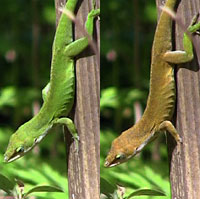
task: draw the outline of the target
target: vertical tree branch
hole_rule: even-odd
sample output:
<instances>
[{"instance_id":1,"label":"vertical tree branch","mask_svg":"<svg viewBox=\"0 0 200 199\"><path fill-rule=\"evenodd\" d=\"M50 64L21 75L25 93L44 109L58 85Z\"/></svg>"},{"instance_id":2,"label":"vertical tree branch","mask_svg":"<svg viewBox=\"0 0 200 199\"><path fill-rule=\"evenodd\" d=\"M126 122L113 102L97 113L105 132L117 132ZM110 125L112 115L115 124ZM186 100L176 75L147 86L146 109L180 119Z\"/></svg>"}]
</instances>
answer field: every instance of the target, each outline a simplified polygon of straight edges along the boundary
<instances>
[{"instance_id":1,"label":"vertical tree branch","mask_svg":"<svg viewBox=\"0 0 200 199\"><path fill-rule=\"evenodd\" d=\"M63 7L64 4L65 6L66 0L55 0L55 4L56 14L56 27L57 27L61 14L62 14L60 10L59 12L59 8Z\"/></svg>"},{"instance_id":2,"label":"vertical tree branch","mask_svg":"<svg viewBox=\"0 0 200 199\"><path fill-rule=\"evenodd\" d=\"M200 54L198 54L193 61L189 63L184 65L178 66L177 71L177 119L176 121L177 129L181 136L183 140L183 144L181 150L181 152L179 156L172 155L170 176L172 189L172 198L187 198L194 199L200 196L200 140L200 77L199 66L198 61L200 64ZM189 1L185 0L182 0L178 8L178 15L180 19L182 19L184 24L189 25L193 16L199 12L200 8L200 4L199 0L193 0ZM177 33L176 36L176 43L177 49L183 49L182 42L183 30L178 26L176 26ZM193 42L199 49L200 44L199 36L195 36ZM196 48L195 52L200 51Z\"/></svg>"},{"instance_id":3,"label":"vertical tree branch","mask_svg":"<svg viewBox=\"0 0 200 199\"><path fill-rule=\"evenodd\" d=\"M68 172L69 180L69 186L70 198L73 199L72 194L78 199L99 199L99 190L100 158L100 126L99 121L100 93L100 80L99 75L100 71L99 64L97 63L99 59L96 57L100 54L94 56L84 57L78 60L76 66L76 93L75 122L77 128L79 133L80 139L80 144L79 151L78 155L70 153L69 162L69 168ZM79 21L83 24L85 23L87 16L89 12L92 8L92 0L86 0L82 2L77 15ZM83 33L75 26L75 38L79 38L83 36ZM98 40L97 39L99 45L99 29L97 30ZM98 6L100 1L96 1ZM89 53L88 50L84 55Z\"/></svg>"},{"instance_id":4,"label":"vertical tree branch","mask_svg":"<svg viewBox=\"0 0 200 199\"><path fill-rule=\"evenodd\" d=\"M71 145L69 149L68 166L68 175L69 197L71 199L99 199L100 191L99 183L100 173L100 123L99 117L100 111L100 79L99 75L100 71L99 64L99 57L98 59L99 54L90 56L95 53L88 49L82 55L76 62L76 93L75 118L75 122L78 132L80 139L79 146L79 150L77 154L76 152L75 145ZM78 19L81 24L85 24L86 19L89 12L92 8L93 0L87 0L80 2L80 8L79 6L77 15ZM75 25L75 39L85 36L83 32ZM96 31L98 47L99 47L99 23L97 20L96 23L97 31ZM99 7L99 2L100 1L96 0L97 7ZM60 5L60 3L56 3L56 5ZM66 131L65 136L66 138Z\"/></svg>"},{"instance_id":5,"label":"vertical tree branch","mask_svg":"<svg viewBox=\"0 0 200 199\"><path fill-rule=\"evenodd\" d=\"M194 50L197 54L192 62L178 66L176 75L177 79L177 102L176 123L176 127L179 133L182 138L183 142L179 155L175 149L172 153L172 141L170 138L169 149L170 153L171 151L170 164L170 176L172 192L172 198L183 199L187 198L194 199L198 198L200 195L200 127L200 74L199 70L200 56L199 52L200 40L199 36L195 36L193 42L198 48ZM200 4L199 0L182 0L178 6L177 12L179 19L181 19L183 24L187 26L189 25L192 18L200 9ZM176 22L176 49L183 49L182 41L184 30ZM160 4L161 1L162 0L158 0Z\"/></svg>"}]
</instances>

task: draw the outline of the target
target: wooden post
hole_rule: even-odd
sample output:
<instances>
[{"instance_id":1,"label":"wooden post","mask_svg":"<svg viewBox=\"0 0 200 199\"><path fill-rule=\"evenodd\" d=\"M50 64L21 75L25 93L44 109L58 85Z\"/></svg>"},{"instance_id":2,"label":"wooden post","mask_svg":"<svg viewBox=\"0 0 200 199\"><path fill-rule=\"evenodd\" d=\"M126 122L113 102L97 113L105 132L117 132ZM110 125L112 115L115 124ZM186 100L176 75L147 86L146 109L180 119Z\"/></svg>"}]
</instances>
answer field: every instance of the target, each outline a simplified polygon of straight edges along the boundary
<instances>
[{"instance_id":1,"label":"wooden post","mask_svg":"<svg viewBox=\"0 0 200 199\"><path fill-rule=\"evenodd\" d=\"M180 153L178 155L176 150L172 150L172 143L169 143L169 151L171 151L170 158L170 176L172 195L172 199L184 199L188 198L193 199L199 198L200 194L200 73L199 68L200 64L200 37L196 35L193 38L193 43L196 48L194 51L196 55L193 61L189 63L180 65L176 67L177 89L177 107L175 115L176 117L176 127L179 133L182 138L183 142ZM190 23L193 16L199 12L200 8L200 0L182 0L179 2L177 2L177 14L180 21L187 27ZM183 49L182 41L183 35L184 30L176 22L176 26L175 49L178 50ZM160 6L161 1L162 0L158 0Z\"/></svg>"},{"instance_id":2,"label":"wooden post","mask_svg":"<svg viewBox=\"0 0 200 199\"><path fill-rule=\"evenodd\" d=\"M67 146L69 151L68 164L68 176L69 198L72 199L99 199L100 193L100 124L100 79L99 56L98 52L96 56L89 47L79 58L76 62L76 85L75 124L77 128L78 132L80 138L79 149L78 153L74 153L76 152L75 145ZM80 2L78 7L77 18L80 24L84 25L88 14L92 7L93 0L85 0ZM75 39L85 36L83 32L80 28L75 25ZM100 22L96 21L95 29L95 33L99 50L99 23ZM96 7L99 7L99 0L96 0Z\"/></svg>"}]
</instances>

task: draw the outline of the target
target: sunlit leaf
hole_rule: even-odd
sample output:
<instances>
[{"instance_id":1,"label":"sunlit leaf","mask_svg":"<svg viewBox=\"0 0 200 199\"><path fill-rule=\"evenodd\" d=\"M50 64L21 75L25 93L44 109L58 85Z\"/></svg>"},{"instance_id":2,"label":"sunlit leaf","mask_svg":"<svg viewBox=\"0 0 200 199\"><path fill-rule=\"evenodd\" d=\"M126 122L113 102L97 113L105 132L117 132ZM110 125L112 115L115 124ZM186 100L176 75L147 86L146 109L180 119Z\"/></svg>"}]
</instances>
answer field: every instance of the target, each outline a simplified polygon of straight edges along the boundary
<instances>
[{"instance_id":1,"label":"sunlit leaf","mask_svg":"<svg viewBox=\"0 0 200 199\"><path fill-rule=\"evenodd\" d=\"M165 193L162 192L157 190L149 189L139 189L141 190L137 190L130 194L127 198L128 199L130 199L134 197L135 196L166 196Z\"/></svg>"},{"instance_id":2,"label":"sunlit leaf","mask_svg":"<svg viewBox=\"0 0 200 199\"><path fill-rule=\"evenodd\" d=\"M137 173L132 172L131 174L131 172L127 173L122 173L111 171L113 172L110 172L111 175L125 184L122 185L129 185L129 186L131 185L137 187L150 187L151 185L151 183L147 180L149 179L144 178L144 177Z\"/></svg>"},{"instance_id":3,"label":"sunlit leaf","mask_svg":"<svg viewBox=\"0 0 200 199\"><path fill-rule=\"evenodd\" d=\"M14 106L16 103L16 89L13 87L7 87L3 89L0 92L0 107L7 105L8 106Z\"/></svg>"},{"instance_id":4,"label":"sunlit leaf","mask_svg":"<svg viewBox=\"0 0 200 199\"><path fill-rule=\"evenodd\" d=\"M13 107L28 104L30 104L32 100L37 98L40 94L39 93L40 91L36 89L32 88L28 88L18 89L16 87L12 86L8 86L0 90L0 108L4 106L9 106Z\"/></svg>"},{"instance_id":5,"label":"sunlit leaf","mask_svg":"<svg viewBox=\"0 0 200 199\"><path fill-rule=\"evenodd\" d=\"M54 7L47 6L47 8L46 6L43 12L44 17L47 22L53 24L55 23L55 17L56 19L55 11Z\"/></svg>"},{"instance_id":6,"label":"sunlit leaf","mask_svg":"<svg viewBox=\"0 0 200 199\"><path fill-rule=\"evenodd\" d=\"M62 192L64 191L60 188L52 186L37 186L31 189L26 193L25 193L24 197L25 197L34 192Z\"/></svg>"},{"instance_id":7,"label":"sunlit leaf","mask_svg":"<svg viewBox=\"0 0 200 199\"><path fill-rule=\"evenodd\" d=\"M115 87L109 87L109 88L102 90L101 95L100 106L101 108L105 107L116 108L118 105L118 100L117 91Z\"/></svg>"}]
</instances>

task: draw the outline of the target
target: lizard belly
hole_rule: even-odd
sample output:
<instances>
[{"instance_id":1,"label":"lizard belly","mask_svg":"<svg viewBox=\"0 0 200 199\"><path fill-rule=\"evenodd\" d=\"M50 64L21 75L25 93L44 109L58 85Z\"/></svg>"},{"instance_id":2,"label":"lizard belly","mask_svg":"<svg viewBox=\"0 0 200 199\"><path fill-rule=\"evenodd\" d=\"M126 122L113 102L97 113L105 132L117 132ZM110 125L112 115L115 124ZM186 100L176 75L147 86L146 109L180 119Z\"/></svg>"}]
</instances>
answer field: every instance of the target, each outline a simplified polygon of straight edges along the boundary
<instances>
[{"instance_id":1,"label":"lizard belly","mask_svg":"<svg viewBox=\"0 0 200 199\"><path fill-rule=\"evenodd\" d=\"M154 68L154 73L151 73L150 91L146 109L148 115L151 114L152 119L153 117L154 122L159 123L165 120L171 120L171 118L173 114L175 102L176 93L175 89L174 72L172 66L167 63L161 63L163 64L159 64L159 66L152 66L158 68Z\"/></svg>"},{"instance_id":2,"label":"lizard belly","mask_svg":"<svg viewBox=\"0 0 200 199\"><path fill-rule=\"evenodd\" d=\"M41 122L42 120L41 125L45 125L50 122L55 118L58 118L62 116L66 115L70 112L73 105L74 97L75 76L74 75L74 63L72 59L70 62L69 58L67 61L62 59L57 59L52 61L54 61L54 65L58 66L51 69L50 88L45 99L45 101L37 117ZM67 63L67 66L66 64L62 63Z\"/></svg>"},{"instance_id":3,"label":"lizard belly","mask_svg":"<svg viewBox=\"0 0 200 199\"><path fill-rule=\"evenodd\" d=\"M52 77L51 75L52 82L50 90L49 100L53 101L54 107L54 118L59 117L63 115L67 115L71 109L73 104L74 98L74 89L75 83L74 68L74 64L72 59L71 62L68 59L67 64L68 62L67 66L62 64L62 66L60 66L64 69L58 71L54 71Z\"/></svg>"}]
</instances>

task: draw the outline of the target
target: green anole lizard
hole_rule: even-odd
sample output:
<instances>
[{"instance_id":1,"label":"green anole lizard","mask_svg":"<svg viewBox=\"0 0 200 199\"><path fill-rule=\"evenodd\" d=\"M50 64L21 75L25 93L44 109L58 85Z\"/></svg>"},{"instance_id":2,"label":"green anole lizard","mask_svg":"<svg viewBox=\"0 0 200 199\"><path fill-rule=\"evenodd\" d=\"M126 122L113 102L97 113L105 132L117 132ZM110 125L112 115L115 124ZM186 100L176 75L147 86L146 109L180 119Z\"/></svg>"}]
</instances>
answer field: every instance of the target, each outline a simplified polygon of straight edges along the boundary
<instances>
[{"instance_id":1,"label":"green anole lizard","mask_svg":"<svg viewBox=\"0 0 200 199\"><path fill-rule=\"evenodd\" d=\"M193 46L190 38L185 32L183 40L184 51L172 51L172 20L170 15L164 11L162 11L156 30L153 43L152 52L152 56L150 80L150 90L145 111L141 119L134 125L123 133L112 142L111 148L107 156L104 166L109 167L115 166L125 162L142 150L146 144L147 144L158 136L159 132L167 131L171 134L179 145L182 141L174 126L170 121L174 112L175 99L174 64L178 64L187 62L193 60ZM193 33L200 29L200 23L193 24L188 27L188 32ZM171 10L173 10L177 0L167 0L165 6Z\"/></svg>"},{"instance_id":2,"label":"green anole lizard","mask_svg":"<svg viewBox=\"0 0 200 199\"><path fill-rule=\"evenodd\" d=\"M72 21L63 13L62 13L56 32L54 39L52 52L51 73L50 78L50 82L42 91L44 102L38 114L30 120L18 128L16 132L11 136L7 149L4 156L4 161L9 162L13 161L21 157L29 151L38 143L43 139L54 124L66 125L73 136L77 143L78 137L77 132L72 120L64 116L69 114L74 102L75 84L74 57L83 51L89 44L88 37L84 37L77 40L73 42L73 38ZM98 16L101 10L97 9L92 9L88 15L86 23L86 31L91 37L93 33L93 22L94 18ZM78 0L68 0L65 7L67 10L73 13L77 4Z\"/></svg>"}]
</instances>

